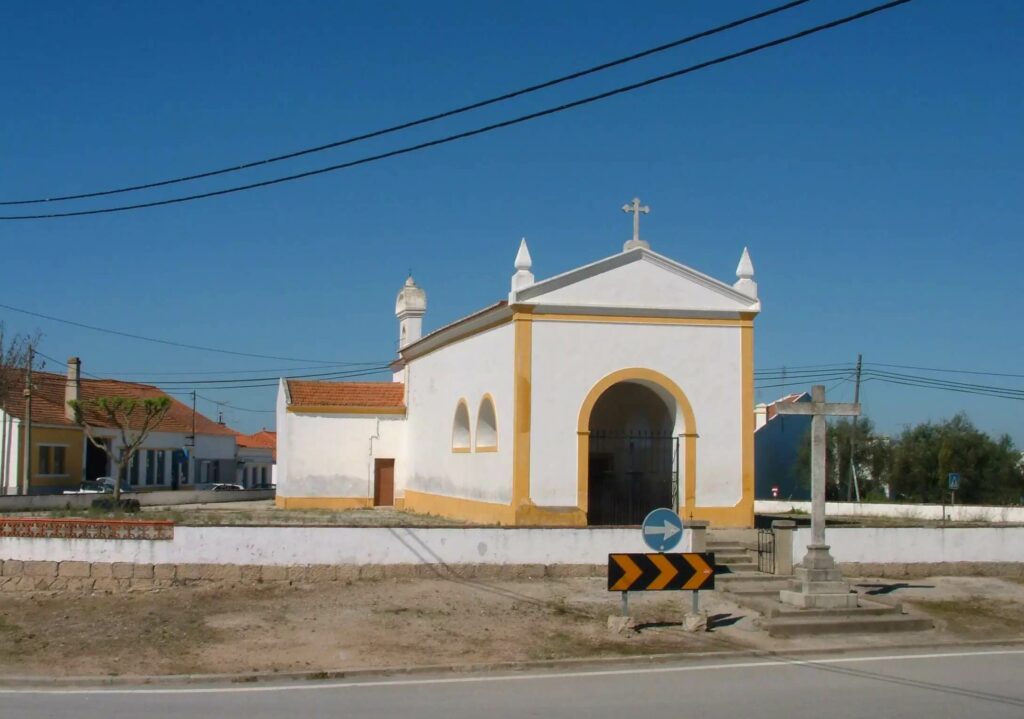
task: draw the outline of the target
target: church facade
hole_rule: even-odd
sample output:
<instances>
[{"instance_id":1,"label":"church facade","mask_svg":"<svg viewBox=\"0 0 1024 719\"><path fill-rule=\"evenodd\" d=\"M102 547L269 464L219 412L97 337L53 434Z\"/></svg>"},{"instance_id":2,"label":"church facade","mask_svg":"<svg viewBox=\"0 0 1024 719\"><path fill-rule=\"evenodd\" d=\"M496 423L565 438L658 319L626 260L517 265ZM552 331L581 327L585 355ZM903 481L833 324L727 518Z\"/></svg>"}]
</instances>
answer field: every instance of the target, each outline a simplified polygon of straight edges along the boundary
<instances>
[{"instance_id":1,"label":"church facade","mask_svg":"<svg viewBox=\"0 0 1024 719\"><path fill-rule=\"evenodd\" d=\"M548 279L536 281L525 239L520 246L508 298L423 336L426 293L410 277L396 299L400 341L392 382L310 382L282 379L277 402L278 454L277 504L287 508L391 506L470 521L509 525L570 526L639 524L651 508L673 505L684 518L708 519L714 527L753 527L754 476L753 323L760 308L751 260L744 248L734 284L721 282L652 251L636 230L621 252Z\"/></svg>"}]
</instances>

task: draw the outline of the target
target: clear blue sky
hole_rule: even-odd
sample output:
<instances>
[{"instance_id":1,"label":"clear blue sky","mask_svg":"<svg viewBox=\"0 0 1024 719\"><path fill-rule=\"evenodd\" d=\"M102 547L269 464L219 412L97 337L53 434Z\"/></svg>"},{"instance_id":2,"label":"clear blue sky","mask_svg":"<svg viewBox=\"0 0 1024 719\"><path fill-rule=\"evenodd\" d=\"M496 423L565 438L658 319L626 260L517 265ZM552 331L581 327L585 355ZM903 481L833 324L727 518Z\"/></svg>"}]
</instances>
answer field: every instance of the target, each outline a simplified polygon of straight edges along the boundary
<instances>
[{"instance_id":1,"label":"clear blue sky","mask_svg":"<svg viewBox=\"0 0 1024 719\"><path fill-rule=\"evenodd\" d=\"M865 21L612 100L481 137L364 167L219 199L99 217L0 223L4 253L0 302L119 330L261 354L339 361L389 360L395 349L394 297L410 267L429 295L428 330L505 296L519 237L528 237L538 277L548 276L618 251L631 226L619 207L636 194L653 208L642 227L655 250L730 282L743 245L750 246L765 309L756 324L757 368L847 362L863 351L866 361L1024 373L1019 291L1024 263L1024 84L1024 4L1014 1L918 0ZM18 3L4 5L0 19L0 168L0 199L87 191L214 168L320 143L454 106L636 51L768 7L772 2L451 3ZM510 103L395 136L192 186L206 190L338 162L524 113L683 66L867 7L873 0L820 0L767 21ZM87 372L145 379L187 370L194 377L217 371L307 366L168 348L95 333L0 310L9 330L42 330L44 352L59 359L78 353ZM885 431L964 410L983 428L1024 442L1024 402L868 382L862 395L866 410ZM205 390L201 394L250 409L272 409L275 389ZM227 408L225 420L244 431L272 425L273 416ZM937 375L949 379L1024 388L1024 379ZM181 193L181 186L140 196L155 199ZM111 199L68 204L67 209L112 204ZM851 397L848 381L833 396ZM785 390L764 389L759 401Z\"/></svg>"}]
</instances>

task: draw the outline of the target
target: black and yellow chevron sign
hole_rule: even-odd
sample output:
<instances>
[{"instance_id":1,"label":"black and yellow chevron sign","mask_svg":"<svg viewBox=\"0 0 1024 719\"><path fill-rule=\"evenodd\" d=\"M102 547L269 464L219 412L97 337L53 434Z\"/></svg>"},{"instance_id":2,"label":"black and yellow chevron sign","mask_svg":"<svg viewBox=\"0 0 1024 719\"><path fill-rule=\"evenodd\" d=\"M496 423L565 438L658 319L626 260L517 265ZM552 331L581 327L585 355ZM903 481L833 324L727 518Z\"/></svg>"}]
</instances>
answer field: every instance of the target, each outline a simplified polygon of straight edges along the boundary
<instances>
[{"instance_id":1,"label":"black and yellow chevron sign","mask_svg":"<svg viewBox=\"0 0 1024 719\"><path fill-rule=\"evenodd\" d=\"M609 555L608 572L608 591L710 590L714 588L715 561L713 553L625 553Z\"/></svg>"}]
</instances>

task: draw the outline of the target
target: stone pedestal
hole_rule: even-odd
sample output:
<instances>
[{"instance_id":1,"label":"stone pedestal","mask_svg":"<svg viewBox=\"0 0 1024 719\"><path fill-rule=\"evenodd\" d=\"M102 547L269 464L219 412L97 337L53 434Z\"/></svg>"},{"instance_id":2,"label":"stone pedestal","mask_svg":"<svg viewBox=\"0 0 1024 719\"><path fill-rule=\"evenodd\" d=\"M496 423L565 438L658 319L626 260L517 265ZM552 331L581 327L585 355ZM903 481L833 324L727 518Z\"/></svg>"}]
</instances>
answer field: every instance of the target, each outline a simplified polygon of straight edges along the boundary
<instances>
[{"instance_id":1,"label":"stone pedestal","mask_svg":"<svg viewBox=\"0 0 1024 719\"><path fill-rule=\"evenodd\" d=\"M807 553L801 563L795 569L790 589L780 591L780 599L783 603L802 608L829 609L848 609L857 607L857 594L850 591L849 585L844 581L840 572L829 552L829 546L824 544L813 544L808 546Z\"/></svg>"},{"instance_id":2,"label":"stone pedestal","mask_svg":"<svg viewBox=\"0 0 1024 719\"><path fill-rule=\"evenodd\" d=\"M774 536L774 575L791 576L794 570L793 555L793 537L796 525L795 521L789 520L776 520L771 523Z\"/></svg>"}]
</instances>

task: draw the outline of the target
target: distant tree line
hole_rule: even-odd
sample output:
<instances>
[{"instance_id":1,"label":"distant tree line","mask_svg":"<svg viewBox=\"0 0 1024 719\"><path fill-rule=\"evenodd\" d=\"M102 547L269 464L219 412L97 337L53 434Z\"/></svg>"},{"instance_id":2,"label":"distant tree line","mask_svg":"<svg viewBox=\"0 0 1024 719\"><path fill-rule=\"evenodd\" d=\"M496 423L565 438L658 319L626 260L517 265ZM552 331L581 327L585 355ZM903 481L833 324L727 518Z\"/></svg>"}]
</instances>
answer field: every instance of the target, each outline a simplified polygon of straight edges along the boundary
<instances>
[{"instance_id":1,"label":"distant tree line","mask_svg":"<svg viewBox=\"0 0 1024 719\"><path fill-rule=\"evenodd\" d=\"M1008 505L1024 504L1024 458L1008 434L995 439L975 427L965 414L961 413L947 420L923 423L905 429L894 438L879 434L870 418L860 417L856 424L846 419L829 424L826 464L826 494L829 501L846 501L854 499L854 472L862 501L893 501L915 503L938 503L949 500L948 474L959 473L961 480L956 495L956 503ZM808 433L801 446L797 471L802 485L810 486L810 438Z\"/></svg>"}]
</instances>

